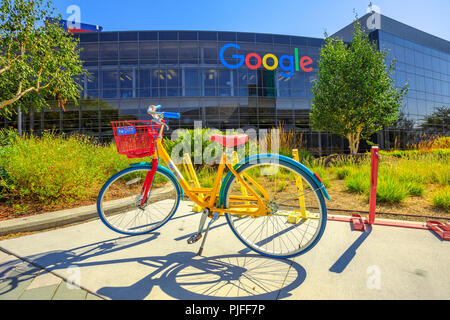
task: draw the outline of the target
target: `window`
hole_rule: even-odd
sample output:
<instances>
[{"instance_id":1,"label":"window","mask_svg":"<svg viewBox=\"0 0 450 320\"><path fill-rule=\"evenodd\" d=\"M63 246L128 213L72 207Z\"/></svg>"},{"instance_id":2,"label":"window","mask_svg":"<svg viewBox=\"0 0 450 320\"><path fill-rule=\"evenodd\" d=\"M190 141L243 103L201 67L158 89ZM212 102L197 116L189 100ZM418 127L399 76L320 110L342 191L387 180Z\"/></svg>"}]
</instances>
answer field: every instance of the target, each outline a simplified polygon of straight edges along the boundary
<instances>
[{"instance_id":1,"label":"window","mask_svg":"<svg viewBox=\"0 0 450 320\"><path fill-rule=\"evenodd\" d=\"M216 96L217 94L217 71L212 69L210 70L204 70L203 75L204 95L207 96Z\"/></svg>"},{"instance_id":2,"label":"window","mask_svg":"<svg viewBox=\"0 0 450 320\"><path fill-rule=\"evenodd\" d=\"M231 74L230 70L220 70L218 74L219 91L219 95L222 96L231 96L232 85L231 80Z\"/></svg>"},{"instance_id":3,"label":"window","mask_svg":"<svg viewBox=\"0 0 450 320\"><path fill-rule=\"evenodd\" d=\"M199 96L200 94L199 90L200 86L200 82L199 71L197 70L185 70L184 73L185 96Z\"/></svg>"},{"instance_id":4,"label":"window","mask_svg":"<svg viewBox=\"0 0 450 320\"><path fill-rule=\"evenodd\" d=\"M280 72L278 72L277 76L278 90L278 94L276 94L280 97L289 97L290 95L290 89L289 91L290 83L290 79L292 78L289 78L282 76Z\"/></svg>"},{"instance_id":5,"label":"window","mask_svg":"<svg viewBox=\"0 0 450 320\"><path fill-rule=\"evenodd\" d=\"M126 42L124 43L120 43L119 52L120 59L121 64L137 64L138 54L138 43L136 42Z\"/></svg>"},{"instance_id":6,"label":"window","mask_svg":"<svg viewBox=\"0 0 450 320\"><path fill-rule=\"evenodd\" d=\"M139 72L139 96L142 97L150 97L152 96L151 83L151 74L152 70L142 70L142 68Z\"/></svg>"},{"instance_id":7,"label":"window","mask_svg":"<svg viewBox=\"0 0 450 320\"><path fill-rule=\"evenodd\" d=\"M89 74L87 74L87 82L86 86L87 90L87 96L92 97L98 97L98 71L94 70L96 71L89 71Z\"/></svg>"},{"instance_id":8,"label":"window","mask_svg":"<svg viewBox=\"0 0 450 320\"><path fill-rule=\"evenodd\" d=\"M179 69L169 69L166 71L167 87L167 95L170 96L179 96L180 86L180 82Z\"/></svg>"},{"instance_id":9,"label":"window","mask_svg":"<svg viewBox=\"0 0 450 320\"><path fill-rule=\"evenodd\" d=\"M238 70L237 80L238 82L239 92L239 96L256 96L257 94L257 79L256 70L247 70L243 69L245 70Z\"/></svg>"},{"instance_id":10,"label":"window","mask_svg":"<svg viewBox=\"0 0 450 320\"><path fill-rule=\"evenodd\" d=\"M79 34L80 42L84 43L85 42L98 42L98 34L100 33L94 32L92 33L81 33Z\"/></svg>"},{"instance_id":11,"label":"window","mask_svg":"<svg viewBox=\"0 0 450 320\"><path fill-rule=\"evenodd\" d=\"M118 77L118 72L116 71L102 71L102 78L103 98L115 98L117 97Z\"/></svg>"},{"instance_id":12,"label":"window","mask_svg":"<svg viewBox=\"0 0 450 320\"><path fill-rule=\"evenodd\" d=\"M119 77L120 85L120 97L123 98L130 98L134 96L133 93L133 72L134 71L131 70L127 71L120 71L120 79Z\"/></svg>"},{"instance_id":13,"label":"window","mask_svg":"<svg viewBox=\"0 0 450 320\"><path fill-rule=\"evenodd\" d=\"M136 32L120 32L119 35L119 40L122 41L137 41L138 39L138 33Z\"/></svg>"},{"instance_id":14,"label":"window","mask_svg":"<svg viewBox=\"0 0 450 320\"><path fill-rule=\"evenodd\" d=\"M300 37L291 37L291 44L294 45L306 46L307 45L307 41L306 38Z\"/></svg>"},{"instance_id":15,"label":"window","mask_svg":"<svg viewBox=\"0 0 450 320\"><path fill-rule=\"evenodd\" d=\"M248 42L255 42L255 34L251 33L238 33L237 36L237 41Z\"/></svg>"},{"instance_id":16,"label":"window","mask_svg":"<svg viewBox=\"0 0 450 320\"><path fill-rule=\"evenodd\" d=\"M199 50L197 42L190 41L180 42L179 57L180 61L178 62L181 64L198 64L199 60Z\"/></svg>"},{"instance_id":17,"label":"window","mask_svg":"<svg viewBox=\"0 0 450 320\"><path fill-rule=\"evenodd\" d=\"M215 32L199 32L199 40L210 40L217 41L217 33Z\"/></svg>"},{"instance_id":18,"label":"window","mask_svg":"<svg viewBox=\"0 0 450 320\"><path fill-rule=\"evenodd\" d=\"M217 64L218 58L218 56L217 43L205 42L201 42L200 45L200 49L201 63L210 64Z\"/></svg>"},{"instance_id":19,"label":"window","mask_svg":"<svg viewBox=\"0 0 450 320\"><path fill-rule=\"evenodd\" d=\"M410 49L405 49L405 59L406 63L410 65L414 65L415 60L414 62L415 55L414 51Z\"/></svg>"},{"instance_id":20,"label":"window","mask_svg":"<svg viewBox=\"0 0 450 320\"><path fill-rule=\"evenodd\" d=\"M179 32L179 40L197 40L197 32L193 31L187 31L183 32Z\"/></svg>"},{"instance_id":21,"label":"window","mask_svg":"<svg viewBox=\"0 0 450 320\"><path fill-rule=\"evenodd\" d=\"M112 33L104 32L106 33L101 32L100 34L99 32L99 41L104 42L109 42L118 41L118 33L116 32L110 32Z\"/></svg>"},{"instance_id":22,"label":"window","mask_svg":"<svg viewBox=\"0 0 450 320\"><path fill-rule=\"evenodd\" d=\"M112 65L117 64L118 54L118 44L116 43L101 43L100 46L100 54L101 64L104 65Z\"/></svg>"},{"instance_id":23,"label":"window","mask_svg":"<svg viewBox=\"0 0 450 320\"><path fill-rule=\"evenodd\" d=\"M145 31L143 32L139 32L139 39L140 41L147 40L158 40L158 34L157 32Z\"/></svg>"},{"instance_id":24,"label":"window","mask_svg":"<svg viewBox=\"0 0 450 320\"><path fill-rule=\"evenodd\" d=\"M159 43L160 47L159 49L160 53L160 63L163 64L177 64L178 62L178 46L177 42L173 41L164 41L166 42L161 42Z\"/></svg>"},{"instance_id":25,"label":"window","mask_svg":"<svg viewBox=\"0 0 450 320\"><path fill-rule=\"evenodd\" d=\"M164 32L159 32L159 40L178 40L178 33L175 31L168 31Z\"/></svg>"},{"instance_id":26,"label":"window","mask_svg":"<svg viewBox=\"0 0 450 320\"><path fill-rule=\"evenodd\" d=\"M158 42L156 41L147 41L145 42L141 42L139 46L140 56L140 61L141 65L150 64L157 64L158 62Z\"/></svg>"},{"instance_id":27,"label":"window","mask_svg":"<svg viewBox=\"0 0 450 320\"><path fill-rule=\"evenodd\" d=\"M83 43L85 44L81 44L81 46L80 59L83 61L97 61L98 59L98 44L96 43Z\"/></svg>"},{"instance_id":28,"label":"window","mask_svg":"<svg viewBox=\"0 0 450 320\"><path fill-rule=\"evenodd\" d=\"M218 40L221 41L227 41L235 42L236 40L236 33L232 32L219 32L218 35Z\"/></svg>"},{"instance_id":29,"label":"window","mask_svg":"<svg viewBox=\"0 0 450 320\"><path fill-rule=\"evenodd\" d=\"M273 40L272 35L258 34L256 34L256 42L264 43L268 43L272 44L273 42Z\"/></svg>"},{"instance_id":30,"label":"window","mask_svg":"<svg viewBox=\"0 0 450 320\"><path fill-rule=\"evenodd\" d=\"M281 44L288 44L288 45L290 44L290 40L289 36L288 36L277 35L273 36L273 39L274 43Z\"/></svg>"}]
</instances>

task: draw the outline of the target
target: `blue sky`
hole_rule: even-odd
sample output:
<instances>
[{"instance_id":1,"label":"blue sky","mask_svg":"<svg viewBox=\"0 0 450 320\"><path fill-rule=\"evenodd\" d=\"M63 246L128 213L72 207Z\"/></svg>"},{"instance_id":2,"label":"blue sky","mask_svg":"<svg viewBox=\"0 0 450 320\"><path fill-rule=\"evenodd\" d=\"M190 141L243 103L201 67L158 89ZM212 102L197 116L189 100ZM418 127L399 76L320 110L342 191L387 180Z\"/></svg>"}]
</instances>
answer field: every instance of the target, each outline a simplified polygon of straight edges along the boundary
<instances>
[{"instance_id":1,"label":"blue sky","mask_svg":"<svg viewBox=\"0 0 450 320\"><path fill-rule=\"evenodd\" d=\"M355 9L359 17L364 15L370 1L360 0L346 0L336 1L314 0L310 1L298 0L181 0L107 0L52 0L54 5L66 20L71 15L65 11L71 5L76 5L80 8L81 22L103 26L104 31L145 30L205 30L255 32L294 35L314 37L323 37L324 31L332 34L353 21ZM444 39L450 40L450 20L448 16L450 9L450 0L381 0L372 2L381 9L381 13L399 21Z\"/></svg>"}]
</instances>

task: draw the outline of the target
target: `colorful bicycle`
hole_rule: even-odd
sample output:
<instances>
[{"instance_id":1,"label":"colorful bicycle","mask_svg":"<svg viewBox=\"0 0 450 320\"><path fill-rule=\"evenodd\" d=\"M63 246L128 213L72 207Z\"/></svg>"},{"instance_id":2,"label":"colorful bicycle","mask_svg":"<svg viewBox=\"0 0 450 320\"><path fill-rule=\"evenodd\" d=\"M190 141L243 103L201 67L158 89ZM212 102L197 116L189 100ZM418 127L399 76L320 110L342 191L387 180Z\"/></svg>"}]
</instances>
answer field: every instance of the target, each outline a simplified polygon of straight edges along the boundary
<instances>
[{"instance_id":1,"label":"colorful bicycle","mask_svg":"<svg viewBox=\"0 0 450 320\"><path fill-rule=\"evenodd\" d=\"M149 233L161 227L171 219L181 202L186 196L200 208L202 212L198 229L188 240L189 245L203 238L198 254L201 255L210 226L221 216L225 216L230 227L239 240L249 248L262 255L279 258L287 258L297 256L310 250L320 240L325 228L327 217L325 199L329 197L319 176L300 163L288 157L276 154L258 154L237 162L232 149L248 142L248 136L243 134L233 135L212 135L211 140L223 146L225 150L221 156L213 186L208 188L191 185L184 177L172 160L163 145L163 133L167 118L180 118L179 113L159 112L160 106L150 106L147 111L154 119L147 121L117 121L112 123L118 152L132 158L151 157L151 162L136 163L112 176L102 188L98 196L97 209L101 220L111 229L122 234L133 235ZM163 160L167 167L160 165L159 159ZM207 218L210 219L205 230Z\"/></svg>"}]
</instances>

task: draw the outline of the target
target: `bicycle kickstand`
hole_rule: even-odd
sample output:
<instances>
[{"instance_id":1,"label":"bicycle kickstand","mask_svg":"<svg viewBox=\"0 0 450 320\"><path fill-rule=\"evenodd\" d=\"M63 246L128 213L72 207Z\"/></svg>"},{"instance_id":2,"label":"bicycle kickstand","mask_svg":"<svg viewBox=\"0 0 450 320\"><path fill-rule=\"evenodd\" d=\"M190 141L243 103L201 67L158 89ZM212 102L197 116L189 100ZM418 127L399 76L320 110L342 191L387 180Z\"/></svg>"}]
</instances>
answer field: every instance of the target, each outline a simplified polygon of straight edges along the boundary
<instances>
[{"instance_id":1,"label":"bicycle kickstand","mask_svg":"<svg viewBox=\"0 0 450 320\"><path fill-rule=\"evenodd\" d=\"M213 216L212 216L211 220L208 224L202 241L201 245L197 254L197 256L201 256L202 254L203 249L207 235L209 231L211 225L219 218L219 214L218 212L214 212Z\"/></svg>"},{"instance_id":2,"label":"bicycle kickstand","mask_svg":"<svg viewBox=\"0 0 450 320\"><path fill-rule=\"evenodd\" d=\"M188 244L192 244L198 241L202 236L203 228L206 221L206 219L209 215L209 211L208 209L204 209L202 213L201 219L199 225L198 231L190 237L187 239Z\"/></svg>"}]
</instances>

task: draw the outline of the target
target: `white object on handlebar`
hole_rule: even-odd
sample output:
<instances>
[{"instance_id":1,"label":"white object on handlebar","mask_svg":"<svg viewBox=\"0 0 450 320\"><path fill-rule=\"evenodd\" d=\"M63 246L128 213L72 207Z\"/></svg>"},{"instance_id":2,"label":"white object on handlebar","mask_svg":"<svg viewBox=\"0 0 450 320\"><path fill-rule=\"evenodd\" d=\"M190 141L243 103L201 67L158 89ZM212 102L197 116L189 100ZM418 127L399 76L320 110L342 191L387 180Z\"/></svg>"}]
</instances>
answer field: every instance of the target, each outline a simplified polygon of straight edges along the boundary
<instances>
[{"instance_id":1,"label":"white object on handlebar","mask_svg":"<svg viewBox=\"0 0 450 320\"><path fill-rule=\"evenodd\" d=\"M162 125L163 125L168 129L169 129L168 125L164 122L162 121L163 115L163 114L164 113L155 111L161 108L160 104L156 106L152 105L148 107L147 113L151 115L156 123Z\"/></svg>"}]
</instances>

